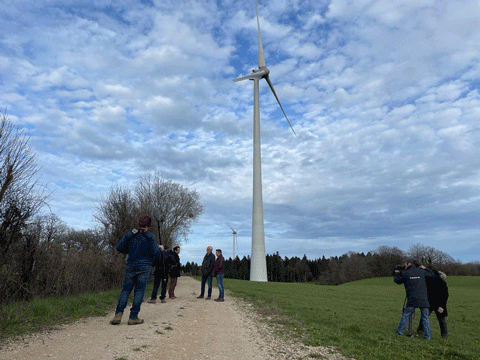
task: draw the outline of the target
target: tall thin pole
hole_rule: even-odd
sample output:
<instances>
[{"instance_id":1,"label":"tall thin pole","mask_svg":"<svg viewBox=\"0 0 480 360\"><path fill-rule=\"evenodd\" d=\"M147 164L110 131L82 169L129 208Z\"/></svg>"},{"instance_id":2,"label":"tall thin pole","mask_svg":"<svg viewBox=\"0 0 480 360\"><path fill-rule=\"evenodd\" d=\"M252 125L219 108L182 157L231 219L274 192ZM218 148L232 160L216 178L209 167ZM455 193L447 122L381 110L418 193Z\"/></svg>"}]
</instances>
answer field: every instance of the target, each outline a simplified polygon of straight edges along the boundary
<instances>
[{"instance_id":1,"label":"tall thin pole","mask_svg":"<svg viewBox=\"0 0 480 360\"><path fill-rule=\"evenodd\" d=\"M157 224L158 236L160 245L163 245L161 237L161 224L163 223L164 219L162 218L159 220L157 220Z\"/></svg>"},{"instance_id":2,"label":"tall thin pole","mask_svg":"<svg viewBox=\"0 0 480 360\"><path fill-rule=\"evenodd\" d=\"M233 232L233 245L232 258L234 261L235 257L235 249L236 235L234 230Z\"/></svg>"},{"instance_id":3,"label":"tall thin pole","mask_svg":"<svg viewBox=\"0 0 480 360\"><path fill-rule=\"evenodd\" d=\"M261 152L260 129L259 91L259 79L254 77L254 132L253 136L254 140L253 159L253 201L252 224L252 243L250 277L250 281L268 281L267 273L265 247L264 225L263 212L262 178L261 167Z\"/></svg>"}]
</instances>

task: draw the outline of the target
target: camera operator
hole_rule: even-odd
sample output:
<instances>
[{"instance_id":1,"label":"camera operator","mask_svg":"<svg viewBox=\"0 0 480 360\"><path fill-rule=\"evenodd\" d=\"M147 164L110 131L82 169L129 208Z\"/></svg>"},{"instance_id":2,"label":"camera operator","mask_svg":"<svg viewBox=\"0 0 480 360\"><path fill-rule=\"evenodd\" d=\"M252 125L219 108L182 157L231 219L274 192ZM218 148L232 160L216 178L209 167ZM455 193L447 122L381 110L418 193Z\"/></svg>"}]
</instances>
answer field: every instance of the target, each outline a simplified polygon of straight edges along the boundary
<instances>
[{"instance_id":1,"label":"camera operator","mask_svg":"<svg viewBox=\"0 0 480 360\"><path fill-rule=\"evenodd\" d=\"M155 234L147 230L151 224L151 217L147 215L141 215L138 221L138 229L134 229L128 232L120 241L116 247L117 251L124 254L128 254L124 278L120 295L118 301L115 316L110 322L111 325L120 325L124 310L127 306L128 299L131 292L134 291L132 306L130 310L130 315L127 325L133 325L142 324L145 320L137 318L140 310L144 297L146 287L150 279L152 272L152 265L155 257L161 256L161 251L156 242Z\"/></svg>"},{"instance_id":2,"label":"camera operator","mask_svg":"<svg viewBox=\"0 0 480 360\"><path fill-rule=\"evenodd\" d=\"M414 312L415 308L420 308L421 314L421 322L424 333L424 338L428 341L431 337L429 318L429 305L425 277L435 277L433 272L423 266L417 267L412 260L405 260L405 269L404 271L397 269L394 272L394 282L398 284L404 284L407 298L407 303L403 311L397 331L397 335L403 335L404 332L411 314Z\"/></svg>"}]
</instances>

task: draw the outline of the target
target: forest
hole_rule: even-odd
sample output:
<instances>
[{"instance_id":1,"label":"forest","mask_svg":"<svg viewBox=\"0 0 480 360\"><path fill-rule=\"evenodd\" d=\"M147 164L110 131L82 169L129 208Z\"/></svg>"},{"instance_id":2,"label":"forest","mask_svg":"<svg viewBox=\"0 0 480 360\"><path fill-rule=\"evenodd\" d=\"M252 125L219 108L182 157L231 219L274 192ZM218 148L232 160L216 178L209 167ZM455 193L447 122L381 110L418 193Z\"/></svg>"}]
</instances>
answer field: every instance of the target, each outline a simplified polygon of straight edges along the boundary
<instances>
[{"instance_id":1,"label":"forest","mask_svg":"<svg viewBox=\"0 0 480 360\"><path fill-rule=\"evenodd\" d=\"M412 246L406 253L396 247L381 246L377 249L366 254L351 252L338 256L327 258L308 259L306 254L302 258L296 257L281 257L278 252L274 254L266 256L268 281L281 282L309 282L327 285L335 285L367 278L392 276L394 267L403 263L406 258L410 258L430 268L442 271L450 275L457 275L480 276L480 262L464 264L455 260L447 254L428 246L418 244ZM250 257L244 256L241 260L238 256L234 259L230 258L226 259L225 268L225 278L249 280ZM190 275L200 275L200 266L195 263L185 263L184 272Z\"/></svg>"}]
</instances>

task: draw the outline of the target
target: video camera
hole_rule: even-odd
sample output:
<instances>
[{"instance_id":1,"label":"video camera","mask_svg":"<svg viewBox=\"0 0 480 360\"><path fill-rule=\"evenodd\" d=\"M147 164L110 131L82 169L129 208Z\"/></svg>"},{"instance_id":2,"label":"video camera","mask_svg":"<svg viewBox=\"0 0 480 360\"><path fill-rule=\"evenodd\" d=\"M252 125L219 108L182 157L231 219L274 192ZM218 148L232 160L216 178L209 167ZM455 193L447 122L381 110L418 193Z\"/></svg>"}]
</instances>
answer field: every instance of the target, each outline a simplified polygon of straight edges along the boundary
<instances>
[{"instance_id":1,"label":"video camera","mask_svg":"<svg viewBox=\"0 0 480 360\"><path fill-rule=\"evenodd\" d=\"M393 277L396 273L396 271L400 271L401 272L405 270L405 265L396 265L394 268L394 270L392 272Z\"/></svg>"},{"instance_id":2,"label":"video camera","mask_svg":"<svg viewBox=\"0 0 480 360\"><path fill-rule=\"evenodd\" d=\"M404 271L405 269L405 265L396 265L394 269L394 271L398 270L399 271Z\"/></svg>"}]
</instances>

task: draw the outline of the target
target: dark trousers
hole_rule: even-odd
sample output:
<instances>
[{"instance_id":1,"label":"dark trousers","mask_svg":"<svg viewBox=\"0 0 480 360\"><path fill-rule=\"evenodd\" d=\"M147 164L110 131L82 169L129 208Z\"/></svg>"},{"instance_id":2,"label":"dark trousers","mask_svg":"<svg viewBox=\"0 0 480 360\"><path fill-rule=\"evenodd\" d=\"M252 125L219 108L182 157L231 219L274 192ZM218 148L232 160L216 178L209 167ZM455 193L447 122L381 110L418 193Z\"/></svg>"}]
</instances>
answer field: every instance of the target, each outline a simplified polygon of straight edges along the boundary
<instances>
[{"instance_id":1,"label":"dark trousers","mask_svg":"<svg viewBox=\"0 0 480 360\"><path fill-rule=\"evenodd\" d=\"M161 300L165 299L166 295L167 286L168 278L168 274L163 271L159 270L155 270L154 275L154 280L152 293L151 298L152 300L156 300L158 291L161 283L161 291L160 300Z\"/></svg>"},{"instance_id":2,"label":"dark trousers","mask_svg":"<svg viewBox=\"0 0 480 360\"><path fill-rule=\"evenodd\" d=\"M442 338L448 335L446 318L444 315L436 311L434 311L438 321L440 328ZM423 328L421 323L419 323L419 325L417 329L417 332L419 332L423 331ZM433 310L429 310L429 314L431 314Z\"/></svg>"}]
</instances>

